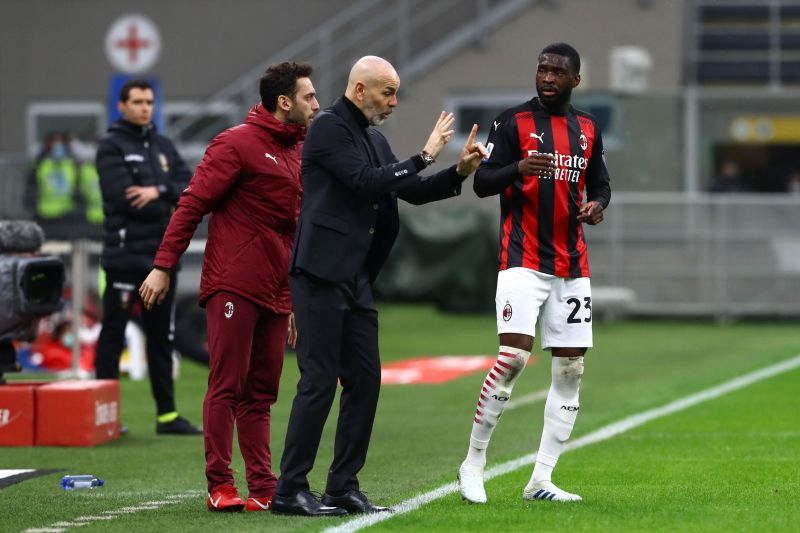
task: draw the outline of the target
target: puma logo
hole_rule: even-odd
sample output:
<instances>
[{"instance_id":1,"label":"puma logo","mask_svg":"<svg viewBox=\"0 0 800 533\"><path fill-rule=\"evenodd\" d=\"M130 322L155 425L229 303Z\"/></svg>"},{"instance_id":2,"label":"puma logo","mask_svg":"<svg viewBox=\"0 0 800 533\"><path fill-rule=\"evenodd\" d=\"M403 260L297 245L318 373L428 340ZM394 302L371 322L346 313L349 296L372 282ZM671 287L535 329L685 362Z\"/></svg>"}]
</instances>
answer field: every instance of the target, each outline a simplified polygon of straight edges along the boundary
<instances>
[{"instance_id":1,"label":"puma logo","mask_svg":"<svg viewBox=\"0 0 800 533\"><path fill-rule=\"evenodd\" d=\"M543 142L543 137L544 133L542 133L538 135L535 133L530 133L530 137L537 138L537 139L539 142Z\"/></svg>"},{"instance_id":2,"label":"puma logo","mask_svg":"<svg viewBox=\"0 0 800 533\"><path fill-rule=\"evenodd\" d=\"M273 160L273 161L276 165L278 164L277 160L275 156L268 153L264 153L265 157Z\"/></svg>"}]
</instances>

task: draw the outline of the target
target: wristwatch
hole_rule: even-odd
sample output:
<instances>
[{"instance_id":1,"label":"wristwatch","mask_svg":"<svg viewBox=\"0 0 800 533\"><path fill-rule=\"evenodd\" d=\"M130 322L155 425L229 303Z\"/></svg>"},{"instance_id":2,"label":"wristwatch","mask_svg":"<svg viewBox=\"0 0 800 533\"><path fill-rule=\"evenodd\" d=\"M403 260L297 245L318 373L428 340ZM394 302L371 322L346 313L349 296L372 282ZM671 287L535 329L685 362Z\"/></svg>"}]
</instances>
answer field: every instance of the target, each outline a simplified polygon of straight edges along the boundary
<instances>
[{"instance_id":1,"label":"wristwatch","mask_svg":"<svg viewBox=\"0 0 800 533\"><path fill-rule=\"evenodd\" d=\"M420 156L425 164L426 167L432 165L435 161L434 157L429 153L427 151L423 150L420 154Z\"/></svg>"}]
</instances>

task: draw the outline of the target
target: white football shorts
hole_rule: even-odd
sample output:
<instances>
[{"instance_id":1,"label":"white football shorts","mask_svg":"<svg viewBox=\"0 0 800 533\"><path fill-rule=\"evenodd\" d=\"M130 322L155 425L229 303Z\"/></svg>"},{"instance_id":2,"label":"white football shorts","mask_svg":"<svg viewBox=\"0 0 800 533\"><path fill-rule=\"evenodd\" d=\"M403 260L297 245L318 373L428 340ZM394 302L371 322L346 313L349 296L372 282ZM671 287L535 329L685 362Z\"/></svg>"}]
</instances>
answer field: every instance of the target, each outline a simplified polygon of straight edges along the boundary
<instances>
[{"instance_id":1,"label":"white football shorts","mask_svg":"<svg viewBox=\"0 0 800 533\"><path fill-rule=\"evenodd\" d=\"M586 277L580 278L563 278L538 272L527 268L516 267L500 271L498 275L496 298L496 309L498 334L509 333L519 333L535 337L535 327L540 316L541 349L548 350L554 347L572 347L587 348L592 347L592 316L590 279Z\"/></svg>"}]
</instances>

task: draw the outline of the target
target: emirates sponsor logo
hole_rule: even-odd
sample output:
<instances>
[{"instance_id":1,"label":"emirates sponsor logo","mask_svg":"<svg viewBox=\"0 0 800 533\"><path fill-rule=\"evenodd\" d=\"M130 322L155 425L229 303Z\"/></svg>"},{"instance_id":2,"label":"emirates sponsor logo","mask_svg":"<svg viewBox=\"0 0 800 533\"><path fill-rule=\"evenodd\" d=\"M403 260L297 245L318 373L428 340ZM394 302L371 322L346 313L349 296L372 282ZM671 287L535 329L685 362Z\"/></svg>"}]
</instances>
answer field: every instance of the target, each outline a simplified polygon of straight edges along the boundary
<instances>
[{"instance_id":1,"label":"emirates sponsor logo","mask_svg":"<svg viewBox=\"0 0 800 533\"><path fill-rule=\"evenodd\" d=\"M553 153L541 153L552 156L557 167L552 176L539 176L540 179L552 179L558 181L565 181L577 183L579 180L581 172L587 168L588 162L586 158L576 155L563 154L556 151ZM539 150L527 150L528 156L539 154Z\"/></svg>"}]
</instances>

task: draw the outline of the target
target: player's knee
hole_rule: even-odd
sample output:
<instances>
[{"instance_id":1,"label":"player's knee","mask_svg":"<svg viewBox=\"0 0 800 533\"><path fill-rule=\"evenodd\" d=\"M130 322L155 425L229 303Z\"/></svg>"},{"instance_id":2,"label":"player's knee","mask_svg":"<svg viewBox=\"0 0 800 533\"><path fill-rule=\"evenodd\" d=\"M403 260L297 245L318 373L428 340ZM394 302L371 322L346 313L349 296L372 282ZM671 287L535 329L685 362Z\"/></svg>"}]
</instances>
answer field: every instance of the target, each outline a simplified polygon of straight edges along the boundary
<instances>
[{"instance_id":1,"label":"player's knee","mask_svg":"<svg viewBox=\"0 0 800 533\"><path fill-rule=\"evenodd\" d=\"M563 394L571 395L576 394L584 372L584 357L581 356L577 357L564 357L554 358L553 363L553 385Z\"/></svg>"},{"instance_id":2,"label":"player's knee","mask_svg":"<svg viewBox=\"0 0 800 533\"><path fill-rule=\"evenodd\" d=\"M563 374L565 379L572 380L578 380L578 381L582 378L584 370L584 359L581 355L581 357L576 357L568 358L568 362L563 368Z\"/></svg>"},{"instance_id":3,"label":"player's knee","mask_svg":"<svg viewBox=\"0 0 800 533\"><path fill-rule=\"evenodd\" d=\"M552 348L552 355L555 357L565 358L580 357L584 356L588 348L576 347L571 347L569 348Z\"/></svg>"},{"instance_id":4,"label":"player's knee","mask_svg":"<svg viewBox=\"0 0 800 533\"><path fill-rule=\"evenodd\" d=\"M494 367L500 375L500 381L511 387L524 369L529 359L530 355L529 351L507 346L500 346L498 359Z\"/></svg>"}]
</instances>

